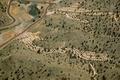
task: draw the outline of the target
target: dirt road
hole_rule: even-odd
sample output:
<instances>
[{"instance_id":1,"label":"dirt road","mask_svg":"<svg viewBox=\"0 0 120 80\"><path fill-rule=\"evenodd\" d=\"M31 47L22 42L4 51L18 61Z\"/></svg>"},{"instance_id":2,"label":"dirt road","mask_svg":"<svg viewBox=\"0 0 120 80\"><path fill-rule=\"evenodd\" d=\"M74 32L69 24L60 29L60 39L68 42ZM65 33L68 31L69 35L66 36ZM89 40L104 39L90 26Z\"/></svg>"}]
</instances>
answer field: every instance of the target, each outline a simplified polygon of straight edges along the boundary
<instances>
[{"instance_id":1,"label":"dirt road","mask_svg":"<svg viewBox=\"0 0 120 80\"><path fill-rule=\"evenodd\" d=\"M42 18L40 18L31 24L25 29L21 32L17 34L16 34L12 37L4 42L5 43L0 44L0 49L2 49L3 48L16 38L25 32L32 27L34 27L32 26L39 22L41 22L42 19L46 16L47 10L49 7L50 6L53 4L49 4L48 6L44 11L42 16L40 17Z\"/></svg>"}]
</instances>

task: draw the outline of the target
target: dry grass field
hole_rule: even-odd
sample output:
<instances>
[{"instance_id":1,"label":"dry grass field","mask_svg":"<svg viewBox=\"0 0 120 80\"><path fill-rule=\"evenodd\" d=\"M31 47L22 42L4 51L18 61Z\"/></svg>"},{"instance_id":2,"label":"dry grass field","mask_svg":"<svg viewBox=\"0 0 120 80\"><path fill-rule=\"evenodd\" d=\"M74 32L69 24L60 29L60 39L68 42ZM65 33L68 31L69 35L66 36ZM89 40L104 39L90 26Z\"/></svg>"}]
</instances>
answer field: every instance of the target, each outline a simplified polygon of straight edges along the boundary
<instances>
[{"instance_id":1,"label":"dry grass field","mask_svg":"<svg viewBox=\"0 0 120 80\"><path fill-rule=\"evenodd\" d=\"M23 4L18 2L11 5L12 7L11 9L13 16L16 16L16 19L21 18L21 23L24 22L21 26L19 24L15 29L16 33L23 30L27 27L27 25L31 23L35 23L27 30L20 35L15 38L9 43L7 43L4 48L0 48L0 80L120 80L120 23L120 19L119 12L120 4L119 0L113 1L115 0L47 0L46 2L42 0L27 0L30 3L25 4L24 2L25 0L23 0ZM52 4L48 8L44 17L40 21L36 22L39 18L38 14L35 15L29 14L30 9L23 10L26 5L36 5L33 9L38 10L42 12L47 5ZM5 34L4 39L11 36L14 32L14 28L8 30L9 34ZM0 36L0 40L2 40L1 35ZM23 13L25 15L20 15ZM2 31L5 33L7 31ZM30 13L34 13L34 11ZM18 6L16 5L21 4Z\"/></svg>"}]
</instances>

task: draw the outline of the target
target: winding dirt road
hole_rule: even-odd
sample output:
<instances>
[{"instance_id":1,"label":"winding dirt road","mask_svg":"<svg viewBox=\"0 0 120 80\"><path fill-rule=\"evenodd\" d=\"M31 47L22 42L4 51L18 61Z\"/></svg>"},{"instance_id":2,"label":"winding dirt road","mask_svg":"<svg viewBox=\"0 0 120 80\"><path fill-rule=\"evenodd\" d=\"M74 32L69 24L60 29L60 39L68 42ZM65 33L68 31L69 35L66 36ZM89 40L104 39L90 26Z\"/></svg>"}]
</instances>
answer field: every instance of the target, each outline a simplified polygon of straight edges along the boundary
<instances>
[{"instance_id":1,"label":"winding dirt road","mask_svg":"<svg viewBox=\"0 0 120 80\"><path fill-rule=\"evenodd\" d=\"M9 15L9 19L10 17L12 21L8 24L5 26L1 28L0 29L1 30L7 29L11 27L11 24L13 27L13 23L16 21L14 17L10 14L10 10L11 4L13 0L9 0L8 4L7 13L8 17Z\"/></svg>"},{"instance_id":2,"label":"winding dirt road","mask_svg":"<svg viewBox=\"0 0 120 80\"><path fill-rule=\"evenodd\" d=\"M10 13L10 7L13 0L10 0L8 4L9 5L8 8L7 12L8 14L12 19L12 23L11 23L12 25L15 21L15 19Z\"/></svg>"},{"instance_id":3,"label":"winding dirt road","mask_svg":"<svg viewBox=\"0 0 120 80\"><path fill-rule=\"evenodd\" d=\"M26 28L21 32L17 34L16 34L12 37L1 44L0 45L0 49L2 49L3 48L16 38L25 32L32 27L34 27L32 26L39 22L41 22L42 19L46 16L47 10L49 7L49 6L53 5L50 3L44 11L42 16L40 17L42 18L40 18L34 22L32 23ZM11 2L13 0L10 0L10 4Z\"/></svg>"}]
</instances>

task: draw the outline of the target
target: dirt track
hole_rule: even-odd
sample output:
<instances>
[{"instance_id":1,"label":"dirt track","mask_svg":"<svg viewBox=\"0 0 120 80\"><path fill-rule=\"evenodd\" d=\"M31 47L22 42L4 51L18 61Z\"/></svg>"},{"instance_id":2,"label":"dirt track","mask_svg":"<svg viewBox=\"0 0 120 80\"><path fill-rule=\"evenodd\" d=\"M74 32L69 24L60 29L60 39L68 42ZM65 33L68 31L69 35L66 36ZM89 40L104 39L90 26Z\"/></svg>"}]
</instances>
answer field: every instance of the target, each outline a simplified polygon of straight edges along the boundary
<instances>
[{"instance_id":1,"label":"dirt track","mask_svg":"<svg viewBox=\"0 0 120 80\"><path fill-rule=\"evenodd\" d=\"M14 35L16 36L12 37L5 42L1 44L0 45L0 49L1 49L11 42L13 40L25 32L32 27L33 27L33 25L37 23L38 22L39 22L46 16L47 10L49 7L50 6L52 5L50 3L48 6L44 11L43 15L40 17L42 18L40 18L31 24L25 29L20 33Z\"/></svg>"}]
</instances>

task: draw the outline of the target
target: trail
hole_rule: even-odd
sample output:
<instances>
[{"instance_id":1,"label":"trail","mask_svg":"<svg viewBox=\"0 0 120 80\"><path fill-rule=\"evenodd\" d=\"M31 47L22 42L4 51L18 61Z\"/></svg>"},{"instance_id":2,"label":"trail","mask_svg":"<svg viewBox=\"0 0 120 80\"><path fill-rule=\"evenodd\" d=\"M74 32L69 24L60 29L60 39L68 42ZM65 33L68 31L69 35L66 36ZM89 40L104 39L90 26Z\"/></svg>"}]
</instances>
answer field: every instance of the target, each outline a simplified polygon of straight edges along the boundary
<instances>
[{"instance_id":1,"label":"trail","mask_svg":"<svg viewBox=\"0 0 120 80\"><path fill-rule=\"evenodd\" d=\"M7 14L11 19L12 20L10 24L8 24L5 26L1 28L0 29L1 30L7 29L11 27L11 24L13 27L13 22L14 24L16 20L15 19L10 13L10 7L13 0L9 0L8 4L7 13Z\"/></svg>"},{"instance_id":2,"label":"trail","mask_svg":"<svg viewBox=\"0 0 120 80\"><path fill-rule=\"evenodd\" d=\"M33 23L31 24L25 29L21 32L17 34L13 37L8 40L2 44L0 44L0 49L1 49L11 42L13 40L25 32L32 27L33 27L33 25L39 22L41 22L42 19L46 16L47 10L49 7L50 6L52 5L50 3L47 8L45 10L42 16L40 17L42 18L40 18Z\"/></svg>"}]
</instances>

